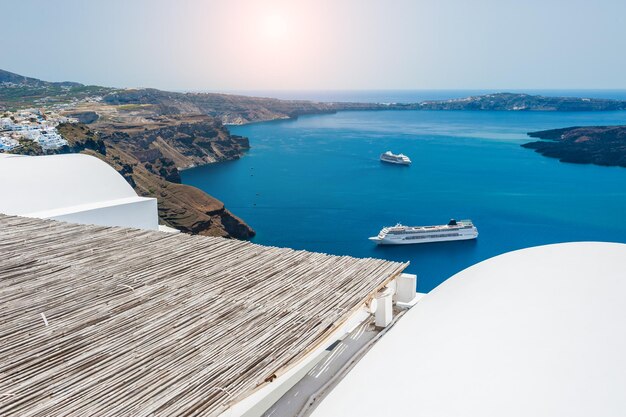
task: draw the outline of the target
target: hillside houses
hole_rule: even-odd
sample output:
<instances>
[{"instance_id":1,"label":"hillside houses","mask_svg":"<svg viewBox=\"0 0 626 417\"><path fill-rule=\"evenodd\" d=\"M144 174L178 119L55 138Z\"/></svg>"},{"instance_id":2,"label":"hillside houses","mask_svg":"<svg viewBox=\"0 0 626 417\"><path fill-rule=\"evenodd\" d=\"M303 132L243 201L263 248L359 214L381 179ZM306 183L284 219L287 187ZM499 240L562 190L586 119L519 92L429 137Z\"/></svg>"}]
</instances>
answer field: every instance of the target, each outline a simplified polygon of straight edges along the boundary
<instances>
[{"instance_id":1,"label":"hillside houses","mask_svg":"<svg viewBox=\"0 0 626 417\"><path fill-rule=\"evenodd\" d=\"M59 148L67 144L67 141L57 132L56 127L59 123L72 122L75 120L50 112L45 112L42 110L21 110L17 112L7 112L1 115L0 120L0 151L9 151L18 145L20 140L26 140L35 142L39 144L43 150L50 150Z\"/></svg>"}]
</instances>

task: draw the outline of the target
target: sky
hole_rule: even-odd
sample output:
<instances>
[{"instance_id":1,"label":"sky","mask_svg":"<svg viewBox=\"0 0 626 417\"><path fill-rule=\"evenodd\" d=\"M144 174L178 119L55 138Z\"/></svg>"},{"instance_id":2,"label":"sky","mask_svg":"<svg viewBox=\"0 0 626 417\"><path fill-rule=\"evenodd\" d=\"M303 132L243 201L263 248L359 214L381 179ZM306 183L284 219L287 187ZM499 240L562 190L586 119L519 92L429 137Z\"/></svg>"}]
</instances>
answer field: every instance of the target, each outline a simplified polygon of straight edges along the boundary
<instances>
[{"instance_id":1,"label":"sky","mask_svg":"<svg viewBox=\"0 0 626 417\"><path fill-rule=\"evenodd\" d=\"M174 90L223 91L280 90L463 89L626 89L626 1L618 0L306 0L0 0L2 50L0 54L0 69L51 81L67 80L114 87L151 87Z\"/></svg>"}]
</instances>

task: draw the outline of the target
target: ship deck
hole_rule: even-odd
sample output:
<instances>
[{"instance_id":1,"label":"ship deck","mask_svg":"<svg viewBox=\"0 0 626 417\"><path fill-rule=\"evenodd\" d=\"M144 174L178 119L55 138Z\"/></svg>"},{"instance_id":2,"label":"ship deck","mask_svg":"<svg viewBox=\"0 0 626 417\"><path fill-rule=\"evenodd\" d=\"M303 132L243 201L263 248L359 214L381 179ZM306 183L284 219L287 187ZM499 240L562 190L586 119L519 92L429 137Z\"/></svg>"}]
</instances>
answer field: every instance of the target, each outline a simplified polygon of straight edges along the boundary
<instances>
[{"instance_id":1,"label":"ship deck","mask_svg":"<svg viewBox=\"0 0 626 417\"><path fill-rule=\"evenodd\" d=\"M389 231L418 232L446 231L457 230L464 229L472 226L471 224L458 222L458 224L454 225L443 225L421 226L407 226L403 225L401 226L397 226L385 227L383 230Z\"/></svg>"}]
</instances>

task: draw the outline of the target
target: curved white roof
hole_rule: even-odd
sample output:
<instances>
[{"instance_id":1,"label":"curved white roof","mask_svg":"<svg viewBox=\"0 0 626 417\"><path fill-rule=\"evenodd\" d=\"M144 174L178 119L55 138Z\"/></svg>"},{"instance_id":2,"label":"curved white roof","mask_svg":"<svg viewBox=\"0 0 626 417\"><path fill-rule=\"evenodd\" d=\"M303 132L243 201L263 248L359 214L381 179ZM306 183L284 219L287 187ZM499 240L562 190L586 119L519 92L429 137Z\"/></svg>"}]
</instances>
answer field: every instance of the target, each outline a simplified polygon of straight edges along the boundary
<instances>
[{"instance_id":1,"label":"curved white roof","mask_svg":"<svg viewBox=\"0 0 626 417\"><path fill-rule=\"evenodd\" d=\"M484 261L457 274L428 294L385 335L319 405L312 416L369 416L484 417L625 416L626 410L626 244L584 242L543 246L512 252Z\"/></svg>"},{"instance_id":2,"label":"curved white roof","mask_svg":"<svg viewBox=\"0 0 626 417\"><path fill-rule=\"evenodd\" d=\"M135 191L112 167L95 157L81 154L68 154L32 157L0 157L0 188L2 195L0 202L0 213L18 215L49 211L72 206L79 206L126 198L137 198Z\"/></svg>"}]
</instances>

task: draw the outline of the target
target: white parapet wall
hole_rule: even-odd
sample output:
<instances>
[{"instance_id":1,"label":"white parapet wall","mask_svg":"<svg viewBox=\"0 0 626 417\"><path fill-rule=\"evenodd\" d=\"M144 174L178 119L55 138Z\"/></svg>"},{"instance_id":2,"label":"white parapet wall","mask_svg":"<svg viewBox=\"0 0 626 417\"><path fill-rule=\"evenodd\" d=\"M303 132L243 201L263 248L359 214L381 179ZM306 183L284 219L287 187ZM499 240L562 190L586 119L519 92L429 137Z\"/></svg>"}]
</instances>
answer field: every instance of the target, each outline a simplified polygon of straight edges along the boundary
<instances>
[{"instance_id":1,"label":"white parapet wall","mask_svg":"<svg viewBox=\"0 0 626 417\"><path fill-rule=\"evenodd\" d=\"M150 230L159 230L158 217L153 214L157 213L157 200L153 198L135 197L126 198L63 208L54 210L24 214L25 217L32 217L57 220L71 223L88 224L95 224L103 226L115 226L136 228Z\"/></svg>"},{"instance_id":2,"label":"white parapet wall","mask_svg":"<svg viewBox=\"0 0 626 417\"><path fill-rule=\"evenodd\" d=\"M6 214L57 220L75 223L127 227L151 230L159 230L158 220L157 199L151 198L139 197L125 179L109 165L95 157L81 154L52 155L44 156L20 156L3 154L0 158L0 187L2 194L0 201L0 213Z\"/></svg>"}]
</instances>

